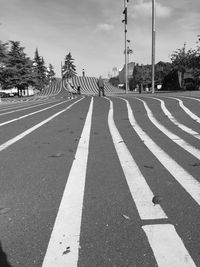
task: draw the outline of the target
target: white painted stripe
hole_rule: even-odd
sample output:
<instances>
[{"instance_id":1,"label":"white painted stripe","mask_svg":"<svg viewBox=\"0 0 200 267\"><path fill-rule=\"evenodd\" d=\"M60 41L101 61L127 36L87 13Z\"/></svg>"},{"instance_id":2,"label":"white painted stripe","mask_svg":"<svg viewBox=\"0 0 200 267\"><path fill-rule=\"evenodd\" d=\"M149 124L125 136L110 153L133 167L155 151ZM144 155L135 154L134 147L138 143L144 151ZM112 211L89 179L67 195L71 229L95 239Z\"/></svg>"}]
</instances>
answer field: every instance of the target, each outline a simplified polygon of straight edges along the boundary
<instances>
[{"instance_id":1,"label":"white painted stripe","mask_svg":"<svg viewBox=\"0 0 200 267\"><path fill-rule=\"evenodd\" d=\"M137 99L142 102L146 110L148 116L151 122L170 139L175 143L181 147L189 153L195 157L200 160L200 150L194 147L188 143L180 137L179 136L175 134L170 131L164 126L156 119L151 111L145 102L145 101L142 100L136 97L136 99Z\"/></svg>"},{"instance_id":2,"label":"white painted stripe","mask_svg":"<svg viewBox=\"0 0 200 267\"><path fill-rule=\"evenodd\" d=\"M183 101L177 98L171 97L167 97L173 99L174 99L178 101L180 106L191 118L199 123L200 123L200 118L195 114L188 109L183 103Z\"/></svg>"},{"instance_id":3,"label":"white painted stripe","mask_svg":"<svg viewBox=\"0 0 200 267\"><path fill-rule=\"evenodd\" d=\"M200 99L192 97L188 97L184 96L180 95L182 96L178 96L183 98L195 100L200 102Z\"/></svg>"},{"instance_id":4,"label":"white painted stripe","mask_svg":"<svg viewBox=\"0 0 200 267\"><path fill-rule=\"evenodd\" d=\"M88 113L75 156L68 178L54 226L48 246L46 254L43 263L42 267L56 267L54 266L62 267L66 266L73 267L77 266L78 259L79 243L82 211L84 192L86 173L88 156L91 125L93 105L93 98L92 98ZM66 248L69 247L69 252L65 254Z\"/></svg>"},{"instance_id":5,"label":"white painted stripe","mask_svg":"<svg viewBox=\"0 0 200 267\"><path fill-rule=\"evenodd\" d=\"M5 149L16 142L23 138L29 134L45 124L53 119L64 112L69 109L74 105L83 99L83 98L80 99L70 105L66 108L58 112L41 122L32 127L18 135L11 139L0 145L0 151L4 150Z\"/></svg>"},{"instance_id":6,"label":"white painted stripe","mask_svg":"<svg viewBox=\"0 0 200 267\"><path fill-rule=\"evenodd\" d=\"M6 121L2 123L0 123L0 127L8 124L19 120L30 116L36 114L47 110L60 105L69 101L70 100L66 100L61 102L60 102L49 107L43 108L45 109L38 110L34 112L18 117L8 121Z\"/></svg>"},{"instance_id":7,"label":"white painted stripe","mask_svg":"<svg viewBox=\"0 0 200 267\"><path fill-rule=\"evenodd\" d=\"M167 218L167 216L159 205L153 206L152 199L154 195L137 165L128 149L123 140L115 124L113 117L113 105L112 101L107 98L110 102L110 108L108 116L108 124L115 148L129 188L133 199L135 203L140 216L142 220L149 219L154 219Z\"/></svg>"},{"instance_id":8,"label":"white painted stripe","mask_svg":"<svg viewBox=\"0 0 200 267\"><path fill-rule=\"evenodd\" d=\"M24 104L22 108L22 106L14 107L8 109L0 110L1 111L2 111L5 113L0 113L0 117L1 116L13 113L19 112L24 110L31 109L37 107L46 105L54 103L59 101L57 100L54 100L50 101L43 103L30 105L30 102L28 106L24 107ZM12 110L10 111L6 111L9 110L12 109ZM14 108L16 109L13 110L13 108ZM4 112L5 110L6 112Z\"/></svg>"},{"instance_id":9,"label":"white painted stripe","mask_svg":"<svg viewBox=\"0 0 200 267\"><path fill-rule=\"evenodd\" d=\"M126 102L128 112L128 116L130 123L135 131L138 135L139 137L144 143L152 153L168 171L180 184L190 195L200 206L200 183L190 174L174 160L151 139L141 128L136 121L129 103L126 99L120 98Z\"/></svg>"},{"instance_id":10,"label":"white painted stripe","mask_svg":"<svg viewBox=\"0 0 200 267\"><path fill-rule=\"evenodd\" d=\"M177 233L173 225L167 224L160 224L155 225L148 225L142 226L143 229L147 237L154 254L156 260L159 267L194 267L196 266L190 255L184 245L181 239Z\"/></svg>"},{"instance_id":11,"label":"white painted stripe","mask_svg":"<svg viewBox=\"0 0 200 267\"><path fill-rule=\"evenodd\" d=\"M160 99L153 97L149 97L147 98L153 99L159 101L160 101L161 105L161 107L165 115L169 118L172 123L173 123L181 129L187 133L200 140L200 134L192 129L183 124L176 120L176 119L168 109L167 109L164 101Z\"/></svg>"}]
</instances>

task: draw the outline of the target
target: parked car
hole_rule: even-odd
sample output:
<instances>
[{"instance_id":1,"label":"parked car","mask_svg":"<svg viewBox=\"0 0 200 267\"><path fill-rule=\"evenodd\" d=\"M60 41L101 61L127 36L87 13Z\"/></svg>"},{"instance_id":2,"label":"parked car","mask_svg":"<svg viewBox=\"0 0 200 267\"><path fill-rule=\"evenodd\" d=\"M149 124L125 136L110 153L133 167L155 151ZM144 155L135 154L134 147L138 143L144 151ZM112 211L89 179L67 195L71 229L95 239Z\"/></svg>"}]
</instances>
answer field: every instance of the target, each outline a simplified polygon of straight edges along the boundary
<instances>
[{"instance_id":1,"label":"parked car","mask_svg":"<svg viewBox=\"0 0 200 267\"><path fill-rule=\"evenodd\" d=\"M14 97L15 96L14 93L9 93L9 97Z\"/></svg>"},{"instance_id":2,"label":"parked car","mask_svg":"<svg viewBox=\"0 0 200 267\"><path fill-rule=\"evenodd\" d=\"M4 92L0 92L0 98L4 98L8 97L8 94Z\"/></svg>"}]
</instances>

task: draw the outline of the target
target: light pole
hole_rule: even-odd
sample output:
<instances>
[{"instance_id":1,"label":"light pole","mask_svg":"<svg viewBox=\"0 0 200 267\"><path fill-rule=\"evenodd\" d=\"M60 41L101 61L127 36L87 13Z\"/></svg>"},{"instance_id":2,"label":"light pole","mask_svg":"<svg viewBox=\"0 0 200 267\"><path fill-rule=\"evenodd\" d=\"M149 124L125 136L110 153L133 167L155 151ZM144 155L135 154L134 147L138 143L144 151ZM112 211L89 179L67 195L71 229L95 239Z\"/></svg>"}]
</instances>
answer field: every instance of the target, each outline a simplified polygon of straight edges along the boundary
<instances>
[{"instance_id":1,"label":"light pole","mask_svg":"<svg viewBox=\"0 0 200 267\"><path fill-rule=\"evenodd\" d=\"M129 92L128 91L128 86L127 71L127 3L130 1L128 0L124 0L124 9L123 14L125 15L125 19L121 21L124 22L124 26L125 40L125 93Z\"/></svg>"},{"instance_id":2,"label":"light pole","mask_svg":"<svg viewBox=\"0 0 200 267\"><path fill-rule=\"evenodd\" d=\"M63 69L62 60L61 63L61 87L63 87Z\"/></svg>"},{"instance_id":3,"label":"light pole","mask_svg":"<svg viewBox=\"0 0 200 267\"><path fill-rule=\"evenodd\" d=\"M154 81L155 77L155 37L156 33L155 12L156 0L152 0L152 93L155 93L155 79Z\"/></svg>"}]
</instances>

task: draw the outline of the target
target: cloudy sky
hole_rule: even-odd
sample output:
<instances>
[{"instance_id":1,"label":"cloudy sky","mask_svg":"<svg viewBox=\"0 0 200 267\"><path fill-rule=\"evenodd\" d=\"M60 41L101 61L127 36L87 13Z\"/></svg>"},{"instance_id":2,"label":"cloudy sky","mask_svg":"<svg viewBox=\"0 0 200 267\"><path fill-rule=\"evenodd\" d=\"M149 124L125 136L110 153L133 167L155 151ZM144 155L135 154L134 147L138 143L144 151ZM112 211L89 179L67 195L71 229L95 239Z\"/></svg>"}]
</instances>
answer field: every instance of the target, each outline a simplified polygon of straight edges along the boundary
<instances>
[{"instance_id":1,"label":"cloudy sky","mask_svg":"<svg viewBox=\"0 0 200 267\"><path fill-rule=\"evenodd\" d=\"M15 40L20 41L25 48L25 52L32 58L37 47L40 55L43 56L47 65L51 63L54 67L58 76L60 76L60 66L66 54L71 52L74 59L78 75L82 74L83 67L87 76L98 76L101 74L106 78L112 71L113 67L122 68L124 61L124 26L122 22L123 16L124 0L11 0L0 0L0 41ZM170 61L170 54L178 48L182 48L185 41L187 49L194 47L197 40L197 35L200 34L200 0L156 0L156 61ZM130 56L130 61L146 64L151 62L151 0L129 0L128 7L128 31L127 36L131 41L129 45L133 50L134 53Z\"/></svg>"}]
</instances>

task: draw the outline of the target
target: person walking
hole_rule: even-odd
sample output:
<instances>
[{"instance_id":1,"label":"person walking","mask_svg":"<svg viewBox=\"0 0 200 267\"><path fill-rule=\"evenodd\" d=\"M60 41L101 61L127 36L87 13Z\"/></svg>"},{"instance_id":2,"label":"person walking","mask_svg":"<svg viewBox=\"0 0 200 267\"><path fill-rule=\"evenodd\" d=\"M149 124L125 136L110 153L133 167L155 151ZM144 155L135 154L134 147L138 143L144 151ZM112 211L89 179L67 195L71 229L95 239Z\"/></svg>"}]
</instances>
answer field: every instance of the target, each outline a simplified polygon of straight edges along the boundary
<instances>
[{"instance_id":1,"label":"person walking","mask_svg":"<svg viewBox=\"0 0 200 267\"><path fill-rule=\"evenodd\" d=\"M80 96L81 92L81 87L82 86L78 85L77 90L77 94L79 94Z\"/></svg>"},{"instance_id":2,"label":"person walking","mask_svg":"<svg viewBox=\"0 0 200 267\"><path fill-rule=\"evenodd\" d=\"M99 96L101 96L101 92L104 97L105 95L104 86L104 82L102 77L101 74L97 82L98 88Z\"/></svg>"}]
</instances>

